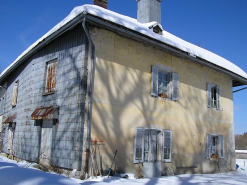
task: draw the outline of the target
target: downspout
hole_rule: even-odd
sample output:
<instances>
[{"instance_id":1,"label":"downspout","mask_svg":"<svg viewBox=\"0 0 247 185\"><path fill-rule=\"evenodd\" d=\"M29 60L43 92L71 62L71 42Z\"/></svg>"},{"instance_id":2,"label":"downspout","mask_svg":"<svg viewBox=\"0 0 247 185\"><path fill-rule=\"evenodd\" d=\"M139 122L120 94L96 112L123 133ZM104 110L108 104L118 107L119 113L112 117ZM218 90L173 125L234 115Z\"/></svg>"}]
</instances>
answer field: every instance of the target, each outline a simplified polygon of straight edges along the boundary
<instances>
[{"instance_id":1,"label":"downspout","mask_svg":"<svg viewBox=\"0 0 247 185\"><path fill-rule=\"evenodd\" d=\"M88 105L88 112L87 116L88 120L87 129L86 149L86 157L85 172L89 173L89 163L90 147L91 129L91 122L92 108L93 90L94 78L94 74L95 68L94 70L95 56L95 47L93 42L89 34L88 30L86 26L86 17L83 18L82 26L85 32L89 42L89 51L91 54L91 66L90 83L88 95L89 96Z\"/></svg>"}]
</instances>

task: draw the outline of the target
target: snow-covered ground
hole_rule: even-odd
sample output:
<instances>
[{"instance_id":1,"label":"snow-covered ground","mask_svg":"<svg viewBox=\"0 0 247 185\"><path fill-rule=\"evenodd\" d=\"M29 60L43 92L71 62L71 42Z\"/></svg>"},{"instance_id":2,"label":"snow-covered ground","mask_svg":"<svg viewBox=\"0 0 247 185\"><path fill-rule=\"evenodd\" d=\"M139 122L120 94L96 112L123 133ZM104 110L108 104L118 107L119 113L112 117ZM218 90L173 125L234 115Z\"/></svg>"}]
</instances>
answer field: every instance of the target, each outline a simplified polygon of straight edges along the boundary
<instances>
[{"instance_id":1,"label":"snow-covered ground","mask_svg":"<svg viewBox=\"0 0 247 185\"><path fill-rule=\"evenodd\" d=\"M79 185L77 184L86 185L112 185L110 184L119 185L163 185L167 184L178 185L185 185L198 184L203 185L210 184L217 185L221 184L234 185L240 185L247 184L247 160L241 159L237 159L237 164L240 166L236 172L213 174L196 174L194 175L190 174L164 177L147 179L135 179L132 174L128 174L129 178L111 177L100 177L83 181L78 179L72 179L68 178L64 175L60 175L53 173L47 173L40 170L34 168L34 164L31 164L25 161L17 163L17 162L2 156L0 156L0 185Z\"/></svg>"}]
</instances>

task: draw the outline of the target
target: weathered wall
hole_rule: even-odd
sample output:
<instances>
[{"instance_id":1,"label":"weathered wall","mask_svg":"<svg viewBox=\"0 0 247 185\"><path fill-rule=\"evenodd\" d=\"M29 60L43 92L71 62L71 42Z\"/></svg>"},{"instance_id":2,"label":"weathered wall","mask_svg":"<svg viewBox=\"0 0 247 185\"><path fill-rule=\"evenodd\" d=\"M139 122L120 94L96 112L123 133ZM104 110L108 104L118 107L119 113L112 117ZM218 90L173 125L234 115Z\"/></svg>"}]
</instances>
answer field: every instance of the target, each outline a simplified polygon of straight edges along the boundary
<instances>
[{"instance_id":1,"label":"weathered wall","mask_svg":"<svg viewBox=\"0 0 247 185\"><path fill-rule=\"evenodd\" d=\"M90 33L96 47L96 64L93 105L92 124L92 139L104 140L105 145L101 146L102 150L104 167L108 167L111 163L115 149L118 153L115 162L117 169L134 173L133 155L135 127L168 129L173 131L172 163L162 163L163 175L166 167L171 166L174 170L178 167L198 166L193 172L212 172L216 170L217 161L212 161L206 160L205 154L206 146L206 135L211 132L217 132L225 136L225 159L220 162L220 170L224 170L223 166L230 170L230 166L234 167L234 162L230 162L233 156L228 156L227 152L234 150L234 140L233 135L228 135L234 133L233 126L232 82L231 78L221 73L179 57L170 54L166 52L120 36L112 32L96 28L92 28ZM151 85L151 66L158 63L173 68L175 72L179 74L179 102L171 101L163 102L162 99L151 97L150 93ZM219 111L211 108L207 108L206 100L207 96L206 91L206 83L212 82L219 85L221 90L221 110ZM175 171L179 174L184 172Z\"/></svg>"},{"instance_id":2,"label":"weathered wall","mask_svg":"<svg viewBox=\"0 0 247 185\"><path fill-rule=\"evenodd\" d=\"M81 165L82 147L84 123L84 110L87 73L85 55L86 40L81 25L78 26L67 32L50 43L32 56L13 72L8 79L8 86L5 109L4 115L5 119L9 115L16 113L16 128L14 134L13 146L14 156L23 159L33 161L37 161L41 153L40 146L41 126L45 128L45 122L42 122L30 120L32 112L38 107L59 106L59 118L50 129L52 130L50 155L51 157L51 164L70 169L80 169ZM43 96L46 78L46 64L53 59L57 59L56 85L56 89L54 94L47 95ZM12 107L11 103L13 83L19 79L17 103L16 107ZM3 151L8 153L5 146ZM5 140L8 139L6 135Z\"/></svg>"}]
</instances>

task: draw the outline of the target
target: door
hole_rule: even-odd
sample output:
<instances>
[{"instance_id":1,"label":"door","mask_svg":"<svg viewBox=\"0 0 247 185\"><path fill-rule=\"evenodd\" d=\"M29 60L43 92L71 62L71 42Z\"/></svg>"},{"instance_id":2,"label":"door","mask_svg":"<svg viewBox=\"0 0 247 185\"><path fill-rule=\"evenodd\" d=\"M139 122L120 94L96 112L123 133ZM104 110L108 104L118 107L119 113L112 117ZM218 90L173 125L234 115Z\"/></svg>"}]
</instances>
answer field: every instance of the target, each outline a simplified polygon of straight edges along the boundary
<instances>
[{"instance_id":1,"label":"door","mask_svg":"<svg viewBox=\"0 0 247 185\"><path fill-rule=\"evenodd\" d=\"M13 155L13 149L12 151L13 144L14 130L15 123L9 123L9 127L8 138L8 146L7 144L8 151L10 155Z\"/></svg>"},{"instance_id":2,"label":"door","mask_svg":"<svg viewBox=\"0 0 247 185\"><path fill-rule=\"evenodd\" d=\"M40 156L39 154L40 161L39 159L40 164L47 166L51 165L50 164L51 153L52 137L53 119L44 119L42 122L41 126L41 130L40 147Z\"/></svg>"}]
</instances>

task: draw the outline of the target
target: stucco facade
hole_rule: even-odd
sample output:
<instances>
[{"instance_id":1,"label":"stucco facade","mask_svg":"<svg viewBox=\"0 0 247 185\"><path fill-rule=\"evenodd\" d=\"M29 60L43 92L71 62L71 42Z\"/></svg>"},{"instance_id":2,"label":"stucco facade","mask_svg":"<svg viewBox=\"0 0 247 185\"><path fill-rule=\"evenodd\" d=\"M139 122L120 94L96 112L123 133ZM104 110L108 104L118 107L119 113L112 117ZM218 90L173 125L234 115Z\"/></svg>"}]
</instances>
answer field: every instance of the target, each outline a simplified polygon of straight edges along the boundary
<instances>
[{"instance_id":1,"label":"stucco facade","mask_svg":"<svg viewBox=\"0 0 247 185\"><path fill-rule=\"evenodd\" d=\"M234 138L232 88L232 79L228 76L221 73L153 47L125 38L114 33L103 29L92 28L90 33L96 48L96 65L94 86L92 120L92 139L104 140L105 145L102 149L104 166L109 166L115 150L118 150L115 164L119 170L135 172L133 159L135 128L140 127L172 130L172 159L171 163L162 163L162 173L164 175L167 167L172 167L176 173L184 173L184 171L207 173L216 171L233 170L235 165L234 158ZM155 98L150 95L151 87L151 66L158 63L174 69L174 72L179 73L179 101L164 100L161 98ZM220 169L218 169L217 160L213 159L209 160L206 159L206 141L208 133L219 133L224 136L225 159L219 159ZM206 84L212 82L219 85L221 90L221 110L207 107L207 93ZM177 167L190 167L188 168L177 169ZM198 167L191 169L192 166Z\"/></svg>"}]
</instances>

